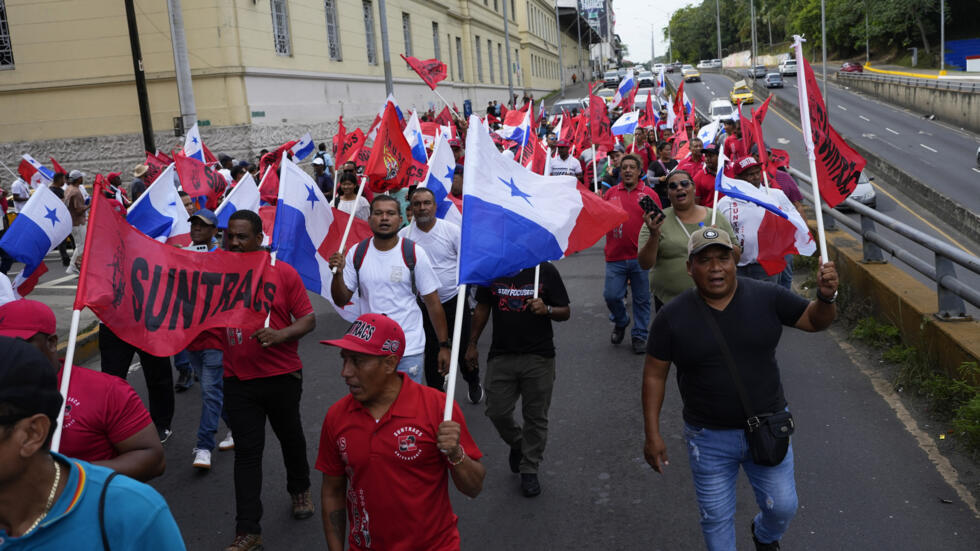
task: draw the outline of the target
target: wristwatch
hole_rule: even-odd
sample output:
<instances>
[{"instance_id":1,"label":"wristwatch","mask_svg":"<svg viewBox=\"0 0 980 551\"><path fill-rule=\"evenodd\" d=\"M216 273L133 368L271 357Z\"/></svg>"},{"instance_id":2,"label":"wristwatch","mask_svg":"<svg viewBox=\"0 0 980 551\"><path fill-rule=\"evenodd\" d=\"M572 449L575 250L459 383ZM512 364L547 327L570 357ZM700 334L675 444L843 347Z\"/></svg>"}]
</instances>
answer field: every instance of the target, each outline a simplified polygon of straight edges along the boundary
<instances>
[{"instance_id":1,"label":"wristwatch","mask_svg":"<svg viewBox=\"0 0 980 551\"><path fill-rule=\"evenodd\" d=\"M551 316L552 314L552 307L551 305L547 305L547 315Z\"/></svg>"},{"instance_id":2,"label":"wristwatch","mask_svg":"<svg viewBox=\"0 0 980 551\"><path fill-rule=\"evenodd\" d=\"M838 292L836 289L832 296L828 297L823 296L818 289L816 292L816 297L818 300L827 304L834 304L836 301L838 296Z\"/></svg>"},{"instance_id":3,"label":"wristwatch","mask_svg":"<svg viewBox=\"0 0 980 551\"><path fill-rule=\"evenodd\" d=\"M446 341L440 341L438 345L442 348L451 348L451 342L448 340L444 340Z\"/></svg>"}]
</instances>

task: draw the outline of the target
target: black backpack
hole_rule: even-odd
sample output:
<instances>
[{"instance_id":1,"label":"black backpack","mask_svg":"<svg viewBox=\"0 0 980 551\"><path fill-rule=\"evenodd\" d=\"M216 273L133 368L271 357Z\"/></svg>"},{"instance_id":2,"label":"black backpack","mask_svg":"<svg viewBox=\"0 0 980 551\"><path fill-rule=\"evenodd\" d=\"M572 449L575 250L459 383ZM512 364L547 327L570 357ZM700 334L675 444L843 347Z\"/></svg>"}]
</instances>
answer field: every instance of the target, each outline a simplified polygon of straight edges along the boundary
<instances>
[{"instance_id":1,"label":"black backpack","mask_svg":"<svg viewBox=\"0 0 980 551\"><path fill-rule=\"evenodd\" d=\"M416 243L410 239L401 238L401 247L402 259L409 270L413 295L418 294L415 278L416 254L415 249ZM367 238L356 245L355 251L353 259L355 271L357 276L357 291L362 296L359 279L359 272L371 242L372 238Z\"/></svg>"}]
</instances>

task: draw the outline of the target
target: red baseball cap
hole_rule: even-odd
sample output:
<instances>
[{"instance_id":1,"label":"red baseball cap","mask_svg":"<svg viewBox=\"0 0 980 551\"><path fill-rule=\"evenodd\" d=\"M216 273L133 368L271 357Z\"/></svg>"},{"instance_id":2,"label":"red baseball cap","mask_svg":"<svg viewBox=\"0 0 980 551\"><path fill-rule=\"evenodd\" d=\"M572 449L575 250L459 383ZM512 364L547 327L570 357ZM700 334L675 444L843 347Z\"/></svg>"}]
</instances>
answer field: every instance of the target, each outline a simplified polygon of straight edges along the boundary
<instances>
[{"instance_id":1,"label":"red baseball cap","mask_svg":"<svg viewBox=\"0 0 980 551\"><path fill-rule=\"evenodd\" d=\"M562 140L558 140L556 146L557 147L561 148L562 147L571 147L569 142L567 140L563 139Z\"/></svg>"},{"instance_id":2,"label":"red baseball cap","mask_svg":"<svg viewBox=\"0 0 980 551\"><path fill-rule=\"evenodd\" d=\"M20 299L5 303L0 308L0 336L19 338L26 340L31 338L39 332L47 335L56 334L56 320L52 309L44 303L28 299Z\"/></svg>"},{"instance_id":3,"label":"red baseball cap","mask_svg":"<svg viewBox=\"0 0 980 551\"><path fill-rule=\"evenodd\" d=\"M735 175L737 176L741 174L747 170L753 167L759 166L759 164L754 158L750 156L746 156L736 162L734 168Z\"/></svg>"},{"instance_id":4,"label":"red baseball cap","mask_svg":"<svg viewBox=\"0 0 980 551\"><path fill-rule=\"evenodd\" d=\"M334 346L354 352L375 356L383 356L394 355L401 359L404 352L405 344L404 332L398 323L385 315L381 314L368 313L362 315L356 319L341 339L319 341L323 344Z\"/></svg>"}]
</instances>

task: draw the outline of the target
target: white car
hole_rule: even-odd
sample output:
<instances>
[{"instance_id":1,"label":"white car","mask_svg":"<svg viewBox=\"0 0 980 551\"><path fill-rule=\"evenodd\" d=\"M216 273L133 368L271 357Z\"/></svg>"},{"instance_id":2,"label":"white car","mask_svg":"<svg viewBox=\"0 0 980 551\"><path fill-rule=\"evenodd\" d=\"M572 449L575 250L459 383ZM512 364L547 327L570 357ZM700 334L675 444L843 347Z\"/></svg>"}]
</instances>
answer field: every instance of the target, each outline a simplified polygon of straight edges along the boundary
<instances>
[{"instance_id":1,"label":"white car","mask_svg":"<svg viewBox=\"0 0 980 551\"><path fill-rule=\"evenodd\" d=\"M700 69L705 69L710 68L712 67L711 60L702 60L697 64L697 68Z\"/></svg>"},{"instance_id":2,"label":"white car","mask_svg":"<svg viewBox=\"0 0 980 551\"><path fill-rule=\"evenodd\" d=\"M738 113L736 109L730 101L726 99L714 99L709 103L708 114L711 121L730 119L738 119Z\"/></svg>"},{"instance_id":3,"label":"white car","mask_svg":"<svg viewBox=\"0 0 980 551\"><path fill-rule=\"evenodd\" d=\"M877 205L876 192L871 182L874 180L874 177L869 177L862 171L857 185L849 197L870 208L875 209ZM841 211L850 211L851 209L843 202L834 208Z\"/></svg>"},{"instance_id":4,"label":"white car","mask_svg":"<svg viewBox=\"0 0 980 551\"><path fill-rule=\"evenodd\" d=\"M715 58L710 61L710 64L711 68L722 68L722 60L720 59Z\"/></svg>"},{"instance_id":5,"label":"white car","mask_svg":"<svg viewBox=\"0 0 980 551\"><path fill-rule=\"evenodd\" d=\"M657 74L661 73L659 72L665 69L665 68L664 64L660 63L654 64L653 71L656 75Z\"/></svg>"},{"instance_id":6,"label":"white car","mask_svg":"<svg viewBox=\"0 0 980 551\"><path fill-rule=\"evenodd\" d=\"M780 75L785 76L795 76L797 73L797 63L795 59L786 59L779 64L778 69Z\"/></svg>"}]
</instances>

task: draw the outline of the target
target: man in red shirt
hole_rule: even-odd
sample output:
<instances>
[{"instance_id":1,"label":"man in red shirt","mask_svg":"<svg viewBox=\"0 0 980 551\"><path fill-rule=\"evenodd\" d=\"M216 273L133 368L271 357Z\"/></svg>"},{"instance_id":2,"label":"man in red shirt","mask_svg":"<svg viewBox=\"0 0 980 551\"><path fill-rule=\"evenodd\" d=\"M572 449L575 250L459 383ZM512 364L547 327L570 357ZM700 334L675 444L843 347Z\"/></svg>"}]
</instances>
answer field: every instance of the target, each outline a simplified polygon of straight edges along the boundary
<instances>
[{"instance_id":1,"label":"man in red shirt","mask_svg":"<svg viewBox=\"0 0 980 551\"><path fill-rule=\"evenodd\" d=\"M713 207L714 203L714 195L715 183L719 154L717 145L713 144L708 144L701 149L704 160L703 168L698 174L693 177L698 204L707 207ZM719 198L723 195L719 194Z\"/></svg>"},{"instance_id":2,"label":"man in red shirt","mask_svg":"<svg viewBox=\"0 0 980 551\"><path fill-rule=\"evenodd\" d=\"M109 468L135 479L144 482L163 474L165 463L163 448L149 414L138 396L129 384L117 377L82 367L74 366L71 373L62 435L59 450L62 454ZM40 302L27 299L19 299L0 306L0 336L23 339L38 349L50 362L60 381L62 374L57 349L56 319L50 307Z\"/></svg>"},{"instance_id":3,"label":"man in red shirt","mask_svg":"<svg viewBox=\"0 0 980 551\"><path fill-rule=\"evenodd\" d=\"M236 538L226 551L244 551L262 548L260 520L261 516L262 461L267 418L280 443L287 474L287 489L292 499L292 515L298 519L310 518L313 512L306 444L299 409L302 390L302 363L298 354L298 340L315 328L315 317L302 280L294 268L280 261L265 269L263 289L270 289L273 300L268 326L250 334L235 328L227 328L223 338L224 404L235 440L234 478L236 503ZM239 210L230 217L226 235L228 251L246 253L260 250L263 237L261 218L253 211Z\"/></svg>"},{"instance_id":4,"label":"man in red shirt","mask_svg":"<svg viewBox=\"0 0 980 551\"><path fill-rule=\"evenodd\" d=\"M725 128L726 138L723 145L723 149L725 153L726 158L731 159L740 159L746 156L747 152L742 139L742 135L740 125L738 121L734 119L724 119L722 122Z\"/></svg>"},{"instance_id":5,"label":"man in red shirt","mask_svg":"<svg viewBox=\"0 0 980 551\"><path fill-rule=\"evenodd\" d=\"M396 369L405 347L405 335L398 323L382 314L362 314L341 339L320 342L341 348L342 375L351 393L330 407L323 424L316 468L324 473L320 504L328 550L343 551L345 538L351 550L382 549L389 551L447 551L460 549L460 539L448 492L448 478L465 496L476 497L482 489L486 469L479 461L482 455L468 431L460 407L453 403L453 420L442 421L446 396L443 392L416 383Z\"/></svg>"},{"instance_id":6,"label":"man in red shirt","mask_svg":"<svg viewBox=\"0 0 980 551\"><path fill-rule=\"evenodd\" d=\"M704 161L703 152L703 141L695 137L688 142L689 146L690 156L679 161L677 169L686 171L691 175L692 179L696 178L698 174L702 173L704 169L703 166Z\"/></svg>"},{"instance_id":7,"label":"man in red shirt","mask_svg":"<svg viewBox=\"0 0 980 551\"><path fill-rule=\"evenodd\" d=\"M640 268L637 261L639 232L643 223L643 210L639 204L641 198L648 195L659 208L661 203L655 191L649 187L638 184L642 164L640 158L633 154L623 155L620 161L621 183L609 189L603 197L606 201L616 197L629 215L628 220L607 234L605 248L606 269L604 295L614 326L610 341L617 345L623 341L626 328L631 324L624 302L627 286L632 290L633 326L631 332L632 351L636 354L645 354L651 302L647 271Z\"/></svg>"}]
</instances>

